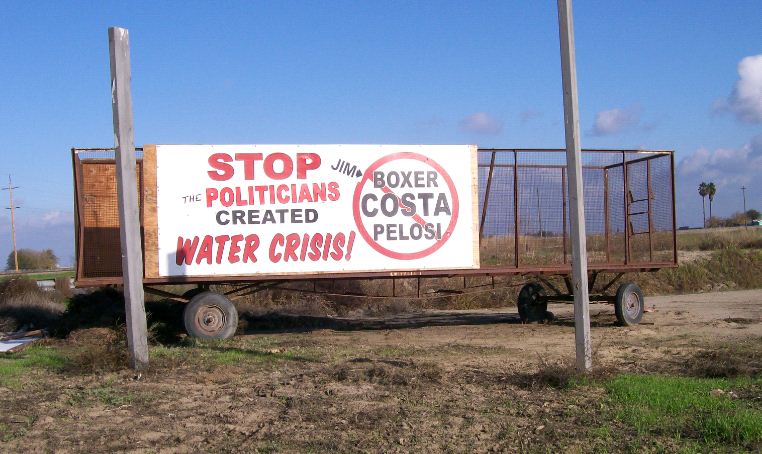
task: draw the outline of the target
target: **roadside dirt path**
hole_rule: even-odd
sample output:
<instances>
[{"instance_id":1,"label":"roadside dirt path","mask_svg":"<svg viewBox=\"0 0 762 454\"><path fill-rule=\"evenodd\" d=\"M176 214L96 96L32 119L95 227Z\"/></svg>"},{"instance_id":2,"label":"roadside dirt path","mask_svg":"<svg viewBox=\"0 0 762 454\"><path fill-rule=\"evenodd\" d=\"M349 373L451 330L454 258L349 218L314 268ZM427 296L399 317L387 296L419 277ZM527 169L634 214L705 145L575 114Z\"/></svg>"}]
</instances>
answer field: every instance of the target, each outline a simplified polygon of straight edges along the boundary
<instances>
[{"instance_id":1,"label":"roadside dirt path","mask_svg":"<svg viewBox=\"0 0 762 454\"><path fill-rule=\"evenodd\" d=\"M0 428L6 431L0 447L1 452L94 452L117 451L174 453L207 452L591 452L627 451L655 441L642 441L632 428L618 424L604 408L605 392L601 387L557 388L552 385L568 376L574 357L573 313L570 305L553 305L556 321L547 325L520 325L515 309L471 311L431 311L374 319L312 320L315 326L331 325L337 328L249 334L219 345L164 348L163 356L154 351L152 371L138 379L131 371L80 373L38 371L24 377L23 389L0 388ZM595 368L609 371L701 374L703 369L729 360L738 361L730 366L741 367L762 354L762 290L650 298L645 303L656 310L646 314L642 325L628 328L617 327L611 305L591 306ZM616 438L602 436L598 427L617 434Z\"/></svg>"}]
</instances>

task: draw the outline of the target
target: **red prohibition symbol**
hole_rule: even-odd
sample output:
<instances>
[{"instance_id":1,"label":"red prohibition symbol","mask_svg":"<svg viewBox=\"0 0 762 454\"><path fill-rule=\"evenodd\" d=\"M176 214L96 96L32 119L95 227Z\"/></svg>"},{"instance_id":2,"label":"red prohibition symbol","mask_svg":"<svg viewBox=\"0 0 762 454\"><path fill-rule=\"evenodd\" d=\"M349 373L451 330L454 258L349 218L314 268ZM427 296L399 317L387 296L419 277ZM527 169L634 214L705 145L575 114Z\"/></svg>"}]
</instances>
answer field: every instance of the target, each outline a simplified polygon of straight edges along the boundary
<instances>
[{"instance_id":1,"label":"red prohibition symbol","mask_svg":"<svg viewBox=\"0 0 762 454\"><path fill-rule=\"evenodd\" d=\"M374 250L388 257L400 260L411 260L423 258L433 253L441 248L451 236L457 222L459 210L459 199L454 183L449 175L442 166L429 157L414 152L399 152L382 157L369 166L356 186L353 199L353 212L356 225L361 236ZM375 171L387 164L403 160L413 160L421 162L431 167L445 182L450 194L450 200L451 210L450 221L440 238L435 239L434 243L423 249L409 252L396 251L383 246L370 235L364 223L364 218L360 205L363 188L373 177ZM416 213L408 219L423 225L425 221ZM391 193L389 187L385 186L377 190L384 193ZM400 244L407 245L407 241Z\"/></svg>"}]
</instances>

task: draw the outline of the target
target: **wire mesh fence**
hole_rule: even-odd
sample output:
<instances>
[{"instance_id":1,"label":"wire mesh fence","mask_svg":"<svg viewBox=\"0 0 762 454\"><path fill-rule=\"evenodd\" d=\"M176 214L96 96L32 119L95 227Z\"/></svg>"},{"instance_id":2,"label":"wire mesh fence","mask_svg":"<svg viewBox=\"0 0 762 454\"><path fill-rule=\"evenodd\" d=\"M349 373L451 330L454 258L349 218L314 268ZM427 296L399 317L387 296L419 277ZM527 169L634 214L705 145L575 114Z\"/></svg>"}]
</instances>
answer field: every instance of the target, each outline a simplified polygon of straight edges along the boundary
<instances>
[{"instance_id":1,"label":"wire mesh fence","mask_svg":"<svg viewBox=\"0 0 762 454\"><path fill-rule=\"evenodd\" d=\"M570 261L570 227L565 150L479 149L479 165L480 258L482 267L529 269L536 267L563 266ZM588 262L592 264L628 265L665 264L675 263L675 236L672 152L666 151L582 150L582 171Z\"/></svg>"}]
</instances>

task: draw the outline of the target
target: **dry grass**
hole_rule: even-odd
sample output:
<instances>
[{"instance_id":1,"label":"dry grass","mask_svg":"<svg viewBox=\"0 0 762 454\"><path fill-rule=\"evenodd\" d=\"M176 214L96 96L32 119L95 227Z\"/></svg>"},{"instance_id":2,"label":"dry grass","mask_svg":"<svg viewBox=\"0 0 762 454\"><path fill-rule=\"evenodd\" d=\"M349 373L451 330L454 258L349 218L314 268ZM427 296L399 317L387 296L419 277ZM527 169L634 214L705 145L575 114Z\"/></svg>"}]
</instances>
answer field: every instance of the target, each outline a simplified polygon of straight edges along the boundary
<instances>
[{"instance_id":1,"label":"dry grass","mask_svg":"<svg viewBox=\"0 0 762 454\"><path fill-rule=\"evenodd\" d=\"M9 332L21 329L28 329L47 328L58 319L65 310L64 298L59 292L49 292L41 290L34 281L21 278L0 281L0 332Z\"/></svg>"},{"instance_id":2,"label":"dry grass","mask_svg":"<svg viewBox=\"0 0 762 454\"><path fill-rule=\"evenodd\" d=\"M723 228L680 231L678 231L678 249L684 251L691 251L696 250L707 251L718 250L726 248L753 249L762 249L762 228Z\"/></svg>"}]
</instances>

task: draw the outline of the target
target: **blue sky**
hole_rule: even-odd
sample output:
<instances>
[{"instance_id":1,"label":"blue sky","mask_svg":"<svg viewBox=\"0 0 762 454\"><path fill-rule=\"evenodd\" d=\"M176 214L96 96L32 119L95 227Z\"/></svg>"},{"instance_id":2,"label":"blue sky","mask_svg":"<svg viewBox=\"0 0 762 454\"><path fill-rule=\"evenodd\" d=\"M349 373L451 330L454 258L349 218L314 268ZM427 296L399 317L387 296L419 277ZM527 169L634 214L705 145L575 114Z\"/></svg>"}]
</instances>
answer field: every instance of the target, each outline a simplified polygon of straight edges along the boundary
<instances>
[{"instance_id":1,"label":"blue sky","mask_svg":"<svg viewBox=\"0 0 762 454\"><path fill-rule=\"evenodd\" d=\"M12 173L17 189L19 247L53 248L65 264L73 257L71 146L113 146L107 30L108 26L128 27L131 35L136 143L475 143L487 147L564 147L564 140L556 2L408 2L231 2L24 2L0 2L0 54L2 58L0 120L2 183ZM762 59L744 59L762 54L762 5L759 1L576 1L574 7L583 148L654 148L678 150L678 224L699 225L701 200L694 189L703 178L719 182L714 214L728 215L741 208L740 184L747 185L747 205L762 209L762 123ZM9 217L5 209L0 218L0 257L5 258L10 250Z\"/></svg>"}]
</instances>

